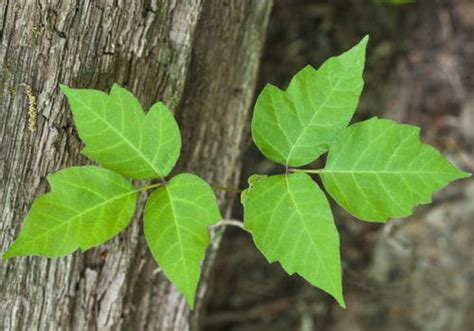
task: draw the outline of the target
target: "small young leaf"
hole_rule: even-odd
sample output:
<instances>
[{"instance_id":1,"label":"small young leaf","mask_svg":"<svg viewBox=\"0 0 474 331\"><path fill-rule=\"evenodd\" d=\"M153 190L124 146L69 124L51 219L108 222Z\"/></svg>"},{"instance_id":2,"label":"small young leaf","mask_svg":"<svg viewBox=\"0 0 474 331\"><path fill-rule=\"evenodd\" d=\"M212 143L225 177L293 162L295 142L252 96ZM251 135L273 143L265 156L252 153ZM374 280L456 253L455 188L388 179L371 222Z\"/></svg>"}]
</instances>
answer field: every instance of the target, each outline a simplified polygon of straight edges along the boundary
<instances>
[{"instance_id":1,"label":"small young leaf","mask_svg":"<svg viewBox=\"0 0 474 331\"><path fill-rule=\"evenodd\" d=\"M66 168L47 177L52 191L36 199L24 222L20 235L5 253L2 258L10 258L16 256L37 255L51 257L65 256L79 248L83 251L103 243L111 238L124 229L128 225L135 210L137 193L132 185L122 176L110 170L92 166Z\"/></svg>"},{"instance_id":2,"label":"small young leaf","mask_svg":"<svg viewBox=\"0 0 474 331\"><path fill-rule=\"evenodd\" d=\"M109 95L98 90L72 89L61 85L61 89L68 98L79 135L86 145L82 153L104 166L131 178L138 179L163 178L172 170L179 156L181 145L180 132L172 113L161 103L157 103L151 107L147 114L144 113L138 101L129 91L114 84Z\"/></svg>"},{"instance_id":3,"label":"small young leaf","mask_svg":"<svg viewBox=\"0 0 474 331\"><path fill-rule=\"evenodd\" d=\"M205 251L210 242L208 226L217 223L221 218L215 195L209 185L202 179L195 175L183 173L173 178L165 185L159 188L151 194L147 202L144 213L144 232L149 247L153 255L165 274L184 296L192 310L194 304L195 293L200 275L200 264L204 257Z\"/></svg>"},{"instance_id":4,"label":"small young leaf","mask_svg":"<svg viewBox=\"0 0 474 331\"><path fill-rule=\"evenodd\" d=\"M431 202L431 196L433 192L443 187L453 180L470 176L467 173L460 171L443 158L437 150L430 146L420 142L419 128L408 125L404 125L388 120L372 119L354 124L347 128L336 140L330 148L327 163L321 174L324 185L328 191L337 202L353 215L362 220L383 222L392 217L404 217L410 215L414 206Z\"/></svg>"},{"instance_id":5,"label":"small young leaf","mask_svg":"<svg viewBox=\"0 0 474 331\"><path fill-rule=\"evenodd\" d=\"M299 173L295 174L270 176L266 178L261 178L245 191L244 206L244 225L251 233L255 244L270 262L279 261L288 274L298 273L313 285L325 291L334 297L341 306L345 307L342 291L342 285L338 234L327 199L318 186L306 174Z\"/></svg>"},{"instance_id":6,"label":"small young leaf","mask_svg":"<svg viewBox=\"0 0 474 331\"><path fill-rule=\"evenodd\" d=\"M272 85L267 85L261 93L257 100L252 122L252 136L257 146L266 157L278 163L293 166L301 166L309 163L327 151L329 145L340 131L348 125L356 109L363 86L362 76L365 60L365 53L368 37L364 37L361 42L350 50L337 57L330 58L317 70L310 66L304 68L294 76L287 90L283 91Z\"/></svg>"}]
</instances>

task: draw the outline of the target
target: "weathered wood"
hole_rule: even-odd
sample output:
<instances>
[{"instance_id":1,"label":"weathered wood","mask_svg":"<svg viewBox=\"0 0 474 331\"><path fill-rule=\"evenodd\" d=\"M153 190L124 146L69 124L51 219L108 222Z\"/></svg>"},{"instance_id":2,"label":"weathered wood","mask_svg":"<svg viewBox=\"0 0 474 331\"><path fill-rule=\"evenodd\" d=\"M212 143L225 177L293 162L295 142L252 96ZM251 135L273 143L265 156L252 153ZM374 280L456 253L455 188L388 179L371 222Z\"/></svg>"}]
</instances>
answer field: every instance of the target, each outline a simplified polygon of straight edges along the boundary
<instances>
[{"instance_id":1,"label":"weathered wood","mask_svg":"<svg viewBox=\"0 0 474 331\"><path fill-rule=\"evenodd\" d=\"M22 221L35 197L47 190L46 174L64 167L89 163L87 159L79 154L81 144L74 129L65 99L58 90L58 84L107 90L115 81L134 91L146 110L156 99L162 99L175 112L183 134L183 153L176 171L191 171L218 185L236 185L239 174L243 135L254 88L260 54L271 1L171 0L102 1L0 0L0 105L0 173L2 188L0 192L0 245L3 252L19 232ZM179 330L196 329L202 300L206 290L205 281L220 239L220 233L215 234L204 265L204 276L199 291L198 309L192 316L179 293L159 274L143 239L140 212L125 232L105 245L85 253L77 252L69 257L50 259L36 257L20 258L0 262L0 329L5 330L111 330L123 329L144 330ZM220 194L219 198L224 215L228 214L233 197ZM36 111L37 117L35 130L28 130L28 120Z\"/></svg>"}]
</instances>

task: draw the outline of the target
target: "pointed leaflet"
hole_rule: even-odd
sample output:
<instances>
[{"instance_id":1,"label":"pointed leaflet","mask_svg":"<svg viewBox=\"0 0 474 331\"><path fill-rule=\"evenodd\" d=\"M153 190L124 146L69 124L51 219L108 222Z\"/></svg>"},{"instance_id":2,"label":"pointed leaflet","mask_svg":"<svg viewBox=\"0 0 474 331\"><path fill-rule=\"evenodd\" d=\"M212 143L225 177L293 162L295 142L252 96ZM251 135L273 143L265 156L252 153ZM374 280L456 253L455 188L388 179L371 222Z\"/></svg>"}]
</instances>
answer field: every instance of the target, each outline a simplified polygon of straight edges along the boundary
<instances>
[{"instance_id":1,"label":"pointed leaflet","mask_svg":"<svg viewBox=\"0 0 474 331\"><path fill-rule=\"evenodd\" d=\"M442 157L438 151L431 146L421 143L419 139L419 128L408 125L397 124L391 120L372 119L354 124L345 130L330 147L327 163L321 174L324 185L328 191L336 201L353 215L363 220L384 222L390 217L402 217L410 215L414 206L429 203L433 192L445 186L452 181L470 175L457 169Z\"/></svg>"},{"instance_id":2,"label":"pointed leaflet","mask_svg":"<svg viewBox=\"0 0 474 331\"><path fill-rule=\"evenodd\" d=\"M157 103L145 114L136 98L129 92L116 84L114 84L109 95L98 90L72 89L61 85L61 89L68 98L79 135L86 145L82 153L93 159L105 167L112 169L128 177L136 179L164 178L172 170L179 156L181 145L179 129L172 113L161 103Z\"/></svg>"},{"instance_id":3,"label":"pointed leaflet","mask_svg":"<svg viewBox=\"0 0 474 331\"><path fill-rule=\"evenodd\" d=\"M293 166L301 166L309 163L327 151L329 145L340 131L348 125L356 109L363 86L362 76L365 60L365 53L368 37L365 37L361 42L350 50L337 57L330 58L317 70L310 66L304 68L294 76L287 90L283 91L272 85L267 85L258 97L256 104L252 122L252 133L253 139L260 150L266 157L278 163Z\"/></svg>"},{"instance_id":4,"label":"pointed leaflet","mask_svg":"<svg viewBox=\"0 0 474 331\"><path fill-rule=\"evenodd\" d=\"M9 258L16 256L37 255L51 257L57 257L67 255L79 248L83 251L103 243L110 239L125 228L129 223L134 213L137 193L132 185L123 177L110 170L92 166L66 168L47 177L52 191L36 199L25 220L20 235L2 257Z\"/></svg>"},{"instance_id":5,"label":"pointed leaflet","mask_svg":"<svg viewBox=\"0 0 474 331\"><path fill-rule=\"evenodd\" d=\"M167 184L159 188L151 194L147 202L144 213L144 230L148 245L155 259L163 270L165 274L184 296L192 310L194 304L195 291L200 277L200 264L204 257L205 251L210 242L208 226L217 223L221 218L215 195L207 183L197 176L184 173L173 178Z\"/></svg>"},{"instance_id":6,"label":"pointed leaflet","mask_svg":"<svg viewBox=\"0 0 474 331\"><path fill-rule=\"evenodd\" d=\"M328 202L322 191L307 174L298 174L270 176L265 178L260 177L249 189L244 191L242 202L244 206L244 225L251 233L255 244L270 262L278 261L289 274L298 273L313 285L329 293L338 301L341 306L345 307L342 291L341 270L339 248L339 237Z\"/></svg>"}]
</instances>

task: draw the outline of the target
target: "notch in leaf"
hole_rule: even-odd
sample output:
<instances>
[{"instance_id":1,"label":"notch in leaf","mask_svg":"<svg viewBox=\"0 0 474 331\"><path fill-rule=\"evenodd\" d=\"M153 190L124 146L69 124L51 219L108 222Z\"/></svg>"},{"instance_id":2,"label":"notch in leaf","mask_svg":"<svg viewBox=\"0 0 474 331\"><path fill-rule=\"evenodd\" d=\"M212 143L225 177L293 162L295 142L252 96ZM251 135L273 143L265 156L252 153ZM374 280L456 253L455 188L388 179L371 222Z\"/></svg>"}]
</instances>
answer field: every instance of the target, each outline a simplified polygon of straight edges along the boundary
<instances>
[{"instance_id":1,"label":"notch in leaf","mask_svg":"<svg viewBox=\"0 0 474 331\"><path fill-rule=\"evenodd\" d=\"M138 101L130 92L116 84L114 84L109 95L98 90L74 89L61 85L61 89L68 99L73 113L74 121L80 136L86 146L82 153L104 166L128 177L137 179L165 178L175 165L180 153L181 145L181 139L178 126L171 112L161 102L154 104L145 115Z\"/></svg>"},{"instance_id":2,"label":"notch in leaf","mask_svg":"<svg viewBox=\"0 0 474 331\"><path fill-rule=\"evenodd\" d=\"M17 256L37 255L51 257L58 257L70 254L79 248L83 251L107 241L127 227L135 211L137 194L130 182L120 175L110 170L92 166L66 168L48 176L49 181L52 191L41 196L35 200L25 220L19 236L4 254L2 258L11 258Z\"/></svg>"},{"instance_id":3,"label":"notch in leaf","mask_svg":"<svg viewBox=\"0 0 474 331\"><path fill-rule=\"evenodd\" d=\"M251 126L253 140L261 152L269 159L281 164L297 167L310 163L327 151L329 146L340 131L348 125L356 109L364 83L362 77L365 60L365 51L369 36L365 36L358 44L348 51L338 56L330 58L317 70L308 65L296 74L291 81L286 91L269 84L264 89L259 96L256 103Z\"/></svg>"}]
</instances>

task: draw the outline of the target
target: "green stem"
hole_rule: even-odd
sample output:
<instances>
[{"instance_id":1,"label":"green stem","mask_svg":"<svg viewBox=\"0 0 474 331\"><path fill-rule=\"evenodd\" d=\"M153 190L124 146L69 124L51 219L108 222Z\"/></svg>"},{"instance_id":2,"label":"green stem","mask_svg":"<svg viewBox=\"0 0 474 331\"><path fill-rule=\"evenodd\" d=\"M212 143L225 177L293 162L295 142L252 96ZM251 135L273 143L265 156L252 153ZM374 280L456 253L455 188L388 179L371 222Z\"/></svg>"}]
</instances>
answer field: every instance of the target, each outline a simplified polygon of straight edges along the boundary
<instances>
[{"instance_id":1,"label":"green stem","mask_svg":"<svg viewBox=\"0 0 474 331\"><path fill-rule=\"evenodd\" d=\"M135 192L139 192L146 191L150 189L156 188L165 184L166 183L160 182L162 183L157 183L142 187L137 188L135 191Z\"/></svg>"},{"instance_id":2,"label":"green stem","mask_svg":"<svg viewBox=\"0 0 474 331\"><path fill-rule=\"evenodd\" d=\"M216 228L222 226L231 226L239 228L245 231L247 231L244 227L243 222L239 220L228 219L224 219L219 222L215 224L210 226L212 228Z\"/></svg>"},{"instance_id":3,"label":"green stem","mask_svg":"<svg viewBox=\"0 0 474 331\"><path fill-rule=\"evenodd\" d=\"M243 191L237 188L227 187L223 186L211 185L211 187L215 190L226 192L235 193L240 193Z\"/></svg>"},{"instance_id":4,"label":"green stem","mask_svg":"<svg viewBox=\"0 0 474 331\"><path fill-rule=\"evenodd\" d=\"M325 169L290 169L289 168L290 172L302 173L306 173L317 174L324 173L325 171Z\"/></svg>"}]
</instances>

